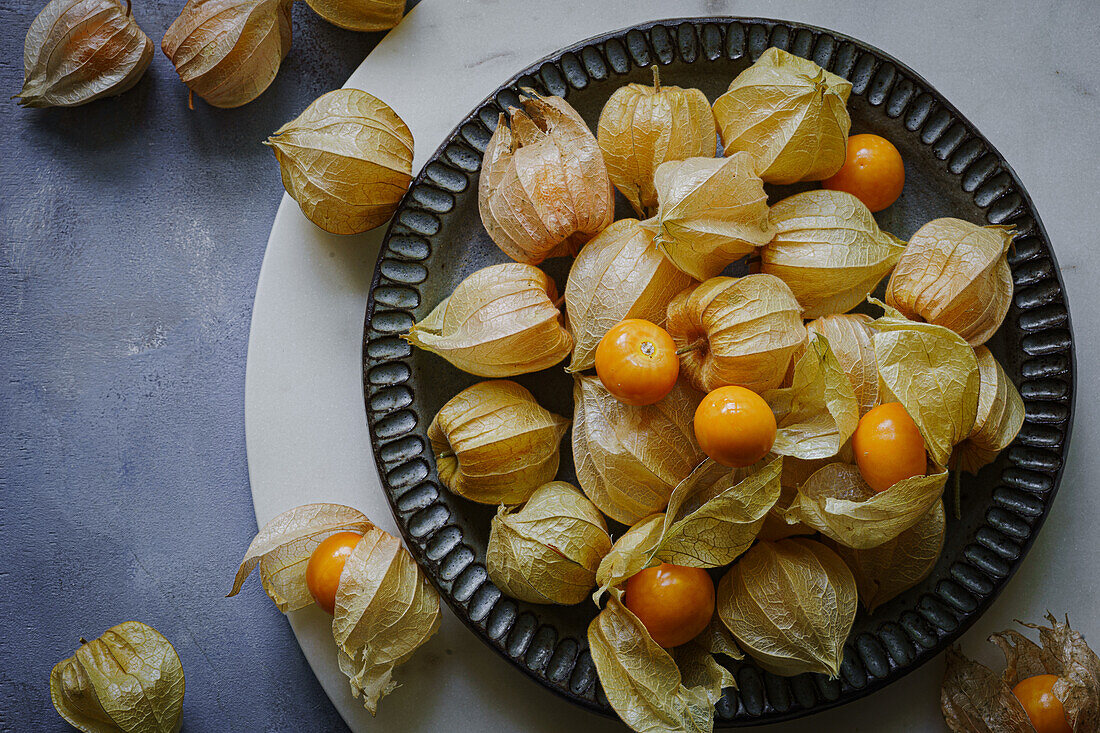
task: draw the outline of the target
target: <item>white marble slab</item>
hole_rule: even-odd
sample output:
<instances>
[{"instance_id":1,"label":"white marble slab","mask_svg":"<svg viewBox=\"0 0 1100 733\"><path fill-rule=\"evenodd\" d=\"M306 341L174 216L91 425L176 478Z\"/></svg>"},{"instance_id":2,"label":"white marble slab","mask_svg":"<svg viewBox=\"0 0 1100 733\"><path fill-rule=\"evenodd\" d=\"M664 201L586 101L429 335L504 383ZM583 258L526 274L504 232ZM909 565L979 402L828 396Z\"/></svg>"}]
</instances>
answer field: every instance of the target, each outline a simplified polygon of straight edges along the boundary
<instances>
[{"instance_id":1,"label":"white marble slab","mask_svg":"<svg viewBox=\"0 0 1100 733\"><path fill-rule=\"evenodd\" d=\"M863 39L902 59L942 91L1003 152L1029 189L1051 235L1071 298L1078 349L1078 402L1073 444L1058 501L1027 561L995 605L962 640L968 652L994 661L982 639L1017 618L1036 619L1047 609L1069 615L1095 644L1100 643L1100 493L1093 480L1100 472L1096 441L1100 412L1091 394L1099 373L1096 266L1100 173L1095 132L1100 116L1096 76L1100 55L1093 33L1100 25L1100 5L1090 0L1039 5L1023 0L963 3L956 0L851 2L807 0L797 3L630 0L492 0L424 0L374 51L347 82L387 100L410 125L416 140L416 170L460 118L507 77L555 49L603 32L658 18L722 14L789 18L823 26ZM385 528L395 530L370 457L361 392L359 363L362 317L380 233L342 239L319 231L285 195L272 231L257 290L249 348L246 393L246 437L254 503L259 523L292 506L311 501L336 501L358 506ZM374 720L351 698L336 666L326 616L314 610L295 614L290 621L306 655L334 703L354 731L597 731L616 727L544 691L494 654L446 611L442 631L397 674L404 686L386 699ZM941 731L937 696L943 661L936 660L885 690L856 703L803 720L771 727L776 731Z\"/></svg>"}]
</instances>

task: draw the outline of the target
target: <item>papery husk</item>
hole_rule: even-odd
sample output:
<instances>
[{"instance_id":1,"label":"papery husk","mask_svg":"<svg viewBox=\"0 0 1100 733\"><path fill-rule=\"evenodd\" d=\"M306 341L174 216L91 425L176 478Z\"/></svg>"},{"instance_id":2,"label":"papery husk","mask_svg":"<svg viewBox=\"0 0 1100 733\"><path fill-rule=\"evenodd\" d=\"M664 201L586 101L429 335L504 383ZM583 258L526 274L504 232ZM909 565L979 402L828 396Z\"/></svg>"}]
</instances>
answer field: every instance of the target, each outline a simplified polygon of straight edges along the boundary
<instances>
[{"instance_id":1,"label":"papery husk","mask_svg":"<svg viewBox=\"0 0 1100 733\"><path fill-rule=\"evenodd\" d=\"M956 733L1034 733L1034 729L1026 712L1009 687L985 666L964 657L955 646L946 651L946 668L941 693L941 709L946 725Z\"/></svg>"},{"instance_id":2,"label":"papery husk","mask_svg":"<svg viewBox=\"0 0 1100 733\"><path fill-rule=\"evenodd\" d=\"M603 107L597 129L597 137L611 182L627 199L638 214L644 216L652 214L658 203L654 180L656 169L664 162L682 160L693 157L714 157L717 146L717 129L710 103L699 89L660 85L657 65L653 69L653 86L633 83L621 87L614 92Z\"/></svg>"},{"instance_id":3,"label":"papery husk","mask_svg":"<svg viewBox=\"0 0 1100 733\"><path fill-rule=\"evenodd\" d=\"M835 174L843 165L851 122L846 106L852 87L851 83L808 60L774 47L767 49L755 63L736 77L725 94L718 98L713 108L727 156L745 150L755 158L762 178L769 183L778 184L823 180Z\"/></svg>"},{"instance_id":4,"label":"papery husk","mask_svg":"<svg viewBox=\"0 0 1100 733\"><path fill-rule=\"evenodd\" d=\"M104 97L120 94L133 87L145 73L154 55L154 45L134 19L129 1L124 4L120 0L51 0L34 19L27 33L24 48L24 83L17 97L21 106L30 107L76 106Z\"/></svg>"},{"instance_id":5,"label":"papery husk","mask_svg":"<svg viewBox=\"0 0 1100 733\"><path fill-rule=\"evenodd\" d=\"M788 510L797 497L798 488L820 468L838 460L855 460L850 453L850 442L842 448L839 456L822 459L804 460L789 456L784 458L782 471L780 477L780 497L767 515L758 535L759 540L776 541L790 537L816 534L817 530L793 519L788 523Z\"/></svg>"},{"instance_id":6,"label":"papery husk","mask_svg":"<svg viewBox=\"0 0 1100 733\"><path fill-rule=\"evenodd\" d=\"M389 30L399 24L404 14L406 0L306 0L311 9L327 21L343 29L363 32Z\"/></svg>"},{"instance_id":7,"label":"papery husk","mask_svg":"<svg viewBox=\"0 0 1100 733\"><path fill-rule=\"evenodd\" d=\"M279 162L283 185L313 223L332 234L352 234L370 230L390 219L411 181L413 139L410 130L396 113L382 101L358 89L339 89L323 95L310 104L300 116L279 128L265 143L270 146Z\"/></svg>"},{"instance_id":8,"label":"papery husk","mask_svg":"<svg viewBox=\"0 0 1100 733\"><path fill-rule=\"evenodd\" d=\"M69 724L85 733L174 733L181 729L185 681L181 662L171 643L151 626L135 621L128 621L110 628L101 636L89 642L82 641L75 654L53 666L49 680L51 702L57 711Z\"/></svg>"},{"instance_id":9,"label":"papery husk","mask_svg":"<svg viewBox=\"0 0 1100 733\"><path fill-rule=\"evenodd\" d=\"M603 515L578 489L565 482L551 482L537 489L518 512L502 506L492 521L485 564L490 580L507 595L532 603L572 605L581 602L595 587L597 568L612 546Z\"/></svg>"},{"instance_id":10,"label":"papery husk","mask_svg":"<svg viewBox=\"0 0 1100 733\"><path fill-rule=\"evenodd\" d=\"M396 538L372 526L354 547L343 568L336 593L332 631L336 644L340 669L348 677L353 695L361 700L372 716L376 714L379 700L398 686L392 679L393 669L403 663L439 629L441 619L439 597L411 555Z\"/></svg>"},{"instance_id":11,"label":"papery husk","mask_svg":"<svg viewBox=\"0 0 1100 733\"><path fill-rule=\"evenodd\" d=\"M522 101L524 110L510 109L511 123L507 125L502 115L484 153L479 182L478 199L481 218L489 237L510 257L519 262L538 264L548 257L575 253L581 245L612 223L614 216L613 190L598 143L580 116L564 99L554 96L543 97L525 89L529 96Z\"/></svg>"},{"instance_id":12,"label":"papery husk","mask_svg":"<svg viewBox=\"0 0 1100 733\"><path fill-rule=\"evenodd\" d=\"M639 318L659 324L664 323L668 304L676 294L695 281L672 265L654 245L653 234L634 219L625 219L614 223L605 229L582 248L571 268L565 290L565 301L569 327L575 342L568 371L577 372L594 367L596 346L609 329L626 319Z\"/></svg>"},{"instance_id":13,"label":"papery husk","mask_svg":"<svg viewBox=\"0 0 1100 733\"><path fill-rule=\"evenodd\" d=\"M952 467L975 474L983 467L992 462L1001 451L1008 447L1022 428L1025 414L1025 407L1021 396L1004 369L985 346L980 346L975 349L980 381L976 419L970 434L956 446L952 455Z\"/></svg>"},{"instance_id":14,"label":"papery husk","mask_svg":"<svg viewBox=\"0 0 1100 733\"><path fill-rule=\"evenodd\" d=\"M665 508L674 489L705 457L694 438L693 417L702 396L681 381L659 402L646 406L632 406L624 404L611 395L596 376L575 376L573 396L575 406L572 445L578 481L586 494L601 511L614 520L629 525Z\"/></svg>"},{"instance_id":15,"label":"papery husk","mask_svg":"<svg viewBox=\"0 0 1100 733\"><path fill-rule=\"evenodd\" d=\"M806 460L826 458L836 455L855 430L859 420L859 407L854 391L844 371L834 355L827 339L816 332L809 334L806 348L794 363L791 386L766 391L761 395L771 408L776 418L777 430L772 452Z\"/></svg>"},{"instance_id":16,"label":"papery husk","mask_svg":"<svg viewBox=\"0 0 1100 733\"><path fill-rule=\"evenodd\" d=\"M869 612L924 580L933 570L939 558L944 543L946 519L943 502L939 501L914 525L889 541L871 548L855 549L836 544L832 548L845 561L855 578L860 600Z\"/></svg>"},{"instance_id":17,"label":"papery husk","mask_svg":"<svg viewBox=\"0 0 1100 733\"><path fill-rule=\"evenodd\" d=\"M483 377L508 377L542 370L561 362L572 350L573 338L563 326L561 313L556 303L558 295L555 283L548 275L534 266L518 263L505 263L482 268L464 279L453 292L402 337L414 345L439 355L461 370Z\"/></svg>"},{"instance_id":18,"label":"papery husk","mask_svg":"<svg viewBox=\"0 0 1100 733\"><path fill-rule=\"evenodd\" d=\"M654 231L656 244L675 266L697 280L704 280L718 275L725 267L770 241L773 233L768 218L767 197L751 156L744 154L727 158L699 157L663 163L657 169L654 181L659 203L657 215L644 224Z\"/></svg>"},{"instance_id":19,"label":"papery husk","mask_svg":"<svg viewBox=\"0 0 1100 733\"><path fill-rule=\"evenodd\" d=\"M655 643L639 619L614 596L588 627L588 646L607 700L625 724L639 733L711 733L714 723L714 704L721 698L723 684L727 686L731 679L722 673L717 665L692 666L694 686L687 686L681 672L671 654Z\"/></svg>"},{"instance_id":20,"label":"papery husk","mask_svg":"<svg viewBox=\"0 0 1100 733\"><path fill-rule=\"evenodd\" d=\"M787 513L788 520L803 522L839 544L858 549L876 547L897 537L922 519L942 496L948 472L937 467L927 475L912 477L898 482L883 492L875 492L864 482L857 466L839 462L826 465L817 471L799 487L797 496Z\"/></svg>"},{"instance_id":21,"label":"papery husk","mask_svg":"<svg viewBox=\"0 0 1100 733\"><path fill-rule=\"evenodd\" d=\"M786 374L792 358L806 342L807 334L800 315L800 307L786 284L772 275L756 274L739 278L717 277L686 289L674 298L668 306L666 327L681 353L681 372L699 389L707 393L724 385L739 385L760 393L780 386Z\"/></svg>"},{"instance_id":22,"label":"papery husk","mask_svg":"<svg viewBox=\"0 0 1100 733\"><path fill-rule=\"evenodd\" d=\"M560 459L560 443L571 422L542 408L527 389L511 380L492 380L478 383L462 391L442 407L427 430L440 479L455 494L473 501L488 504L517 504L526 501L537 488L551 481L557 472Z\"/></svg>"},{"instance_id":23,"label":"papery husk","mask_svg":"<svg viewBox=\"0 0 1100 733\"><path fill-rule=\"evenodd\" d=\"M909 321L888 308L886 314L872 323L876 332L872 339L879 371L882 402L898 401L902 404L921 432L931 459L941 466L948 464L953 447L971 433L976 420L980 386L980 377L975 353L961 337L949 329L931 324Z\"/></svg>"},{"instance_id":24,"label":"papery husk","mask_svg":"<svg viewBox=\"0 0 1100 733\"><path fill-rule=\"evenodd\" d=\"M664 526L664 513L657 513L644 518L633 525L620 537L613 544L610 551L602 558L596 573L597 590L593 595L593 601L598 605L604 592L620 585L632 576L646 568L658 565L660 561L656 559L655 554Z\"/></svg>"},{"instance_id":25,"label":"papery husk","mask_svg":"<svg viewBox=\"0 0 1100 733\"><path fill-rule=\"evenodd\" d=\"M773 542L758 542L735 563L719 584L717 592L717 611L723 623L730 629L740 648L752 657L766 670L782 676L791 676L808 672L820 672L835 678L839 673L844 644L856 615L857 589L852 574L840 557L821 543L803 538L794 538Z\"/></svg>"},{"instance_id":26,"label":"papery husk","mask_svg":"<svg viewBox=\"0 0 1100 733\"><path fill-rule=\"evenodd\" d=\"M232 108L246 104L260 95L273 81L291 45L291 11L294 0L188 0L180 15L167 30L161 44L162 50L174 66L181 80L193 92L215 107Z\"/></svg>"},{"instance_id":27,"label":"papery husk","mask_svg":"<svg viewBox=\"0 0 1100 733\"><path fill-rule=\"evenodd\" d=\"M769 220L775 232L773 239L760 250L761 271L779 277L789 286L802 308L805 319L848 311L862 303L895 264L905 248L905 244L891 234L881 231L871 212L859 199L847 192L828 190L811 190L791 196L770 207Z\"/></svg>"},{"instance_id":28,"label":"papery husk","mask_svg":"<svg viewBox=\"0 0 1100 733\"><path fill-rule=\"evenodd\" d=\"M1008 226L979 226L959 219L943 218L928 222L913 235L892 274L886 292L886 303L897 309L906 317L940 325L955 331L974 347L989 339L1002 323L1011 304L1013 285L1010 267L1007 262L1007 251L1013 240L1014 230Z\"/></svg>"},{"instance_id":29,"label":"papery husk","mask_svg":"<svg viewBox=\"0 0 1100 733\"><path fill-rule=\"evenodd\" d=\"M314 600L307 587L305 573L308 560L321 541L335 532L348 531L363 533L374 526L366 516L354 508L332 503L315 503L292 508L275 517L261 528L247 550L238 570L228 597L235 596L252 570L259 564L261 582L265 591L283 614L311 605Z\"/></svg>"},{"instance_id":30,"label":"papery husk","mask_svg":"<svg viewBox=\"0 0 1100 733\"><path fill-rule=\"evenodd\" d=\"M822 335L827 339L833 353L852 386L858 403L860 417L880 403L879 376L872 340L874 332L871 317L863 314L834 314L820 317L806 324L808 331Z\"/></svg>"}]
</instances>

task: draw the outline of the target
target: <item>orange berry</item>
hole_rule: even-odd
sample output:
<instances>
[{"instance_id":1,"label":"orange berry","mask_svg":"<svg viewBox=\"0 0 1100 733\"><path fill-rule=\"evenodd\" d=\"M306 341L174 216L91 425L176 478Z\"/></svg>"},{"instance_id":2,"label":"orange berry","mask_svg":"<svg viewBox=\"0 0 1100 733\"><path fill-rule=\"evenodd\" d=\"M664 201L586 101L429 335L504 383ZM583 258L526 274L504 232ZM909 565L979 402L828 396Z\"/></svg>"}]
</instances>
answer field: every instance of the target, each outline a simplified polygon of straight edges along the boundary
<instances>
[{"instance_id":1,"label":"orange berry","mask_svg":"<svg viewBox=\"0 0 1100 733\"><path fill-rule=\"evenodd\" d=\"M822 182L823 188L851 193L863 202L871 212L878 212L894 203L900 196L904 186L905 172L902 157L894 145L884 138L873 134L859 134L848 137L845 162L838 172Z\"/></svg>"},{"instance_id":2,"label":"orange berry","mask_svg":"<svg viewBox=\"0 0 1100 733\"><path fill-rule=\"evenodd\" d=\"M711 620L715 606L715 589L709 574L703 569L662 563L661 565L643 570L628 579L625 585L624 604L638 617L656 643L665 648L678 646L692 640L707 627Z\"/></svg>"},{"instance_id":3,"label":"orange berry","mask_svg":"<svg viewBox=\"0 0 1100 733\"><path fill-rule=\"evenodd\" d=\"M711 458L721 464L731 467L744 467L752 465L761 459L770 451L775 439L777 427L774 415L770 407L757 393L741 386L724 386L712 391L702 401L694 414L694 432L701 449Z\"/></svg>"},{"instance_id":4,"label":"orange berry","mask_svg":"<svg viewBox=\"0 0 1100 733\"><path fill-rule=\"evenodd\" d=\"M612 327L599 342L595 354L595 368L600 380L612 395L625 404L638 406L654 404L664 398L673 389L679 374L679 362L674 341L664 329L648 321L640 319L627 319Z\"/></svg>"},{"instance_id":5,"label":"orange berry","mask_svg":"<svg viewBox=\"0 0 1100 733\"><path fill-rule=\"evenodd\" d=\"M354 532L338 532L324 539L311 554L306 567L306 582L308 590L318 605L331 615L334 613L336 594L341 574L347 560L357 543L362 539L362 535Z\"/></svg>"},{"instance_id":6,"label":"orange berry","mask_svg":"<svg viewBox=\"0 0 1100 733\"><path fill-rule=\"evenodd\" d=\"M852 447L861 474L865 482L876 492L884 491L903 479L925 475L927 460L925 442L917 426L900 402L891 402L872 408L861 418L852 437Z\"/></svg>"},{"instance_id":7,"label":"orange berry","mask_svg":"<svg viewBox=\"0 0 1100 733\"><path fill-rule=\"evenodd\" d=\"M1074 733L1066 718L1063 703L1052 693L1052 688L1059 678L1055 675L1045 674L1027 678L1019 682L1013 689L1013 694L1020 702L1037 733Z\"/></svg>"}]
</instances>

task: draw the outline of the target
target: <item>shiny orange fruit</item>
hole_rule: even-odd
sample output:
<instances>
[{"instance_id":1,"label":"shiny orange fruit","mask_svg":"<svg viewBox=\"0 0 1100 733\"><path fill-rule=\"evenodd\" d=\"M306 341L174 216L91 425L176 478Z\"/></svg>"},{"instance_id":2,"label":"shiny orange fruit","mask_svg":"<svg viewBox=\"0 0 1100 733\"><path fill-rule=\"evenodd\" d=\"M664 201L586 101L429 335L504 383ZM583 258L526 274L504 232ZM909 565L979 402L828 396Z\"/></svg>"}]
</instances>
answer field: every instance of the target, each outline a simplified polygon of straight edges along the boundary
<instances>
[{"instance_id":1,"label":"shiny orange fruit","mask_svg":"<svg viewBox=\"0 0 1100 733\"><path fill-rule=\"evenodd\" d=\"M715 608L715 589L709 574L703 569L662 563L661 565L643 570L628 579L625 585L624 604L638 617L656 643L665 648L671 648L688 642L704 630L710 622Z\"/></svg>"},{"instance_id":2,"label":"shiny orange fruit","mask_svg":"<svg viewBox=\"0 0 1100 733\"><path fill-rule=\"evenodd\" d=\"M905 171L901 155L894 145L884 138L873 134L859 134L848 137L845 162L837 173L822 182L823 188L851 193L863 202L871 212L878 212L894 203L900 196L904 187Z\"/></svg>"},{"instance_id":3,"label":"shiny orange fruit","mask_svg":"<svg viewBox=\"0 0 1100 733\"><path fill-rule=\"evenodd\" d=\"M852 447L862 477L871 488L878 492L884 491L903 479L925 475L927 460L925 442L917 426L900 402L891 402L872 408L860 419L852 438Z\"/></svg>"},{"instance_id":4,"label":"shiny orange fruit","mask_svg":"<svg viewBox=\"0 0 1100 733\"><path fill-rule=\"evenodd\" d=\"M595 354L595 368L600 380L610 393L623 403L638 406L654 404L666 396L673 389L679 374L679 361L673 339L664 329L649 321L641 319L627 319L612 327L599 342Z\"/></svg>"},{"instance_id":5,"label":"shiny orange fruit","mask_svg":"<svg viewBox=\"0 0 1100 733\"><path fill-rule=\"evenodd\" d=\"M306 581L309 592L320 607L330 614L334 613L336 591L339 584L340 576L347 560L357 543L362 539L362 535L354 532L338 532L324 539L311 554L306 567Z\"/></svg>"},{"instance_id":6,"label":"shiny orange fruit","mask_svg":"<svg viewBox=\"0 0 1100 733\"><path fill-rule=\"evenodd\" d=\"M1074 733L1067 720L1062 702L1053 694L1052 687L1059 678L1055 675L1045 674L1027 678L1019 682L1013 689L1013 694L1020 702L1037 733Z\"/></svg>"},{"instance_id":7,"label":"shiny orange fruit","mask_svg":"<svg viewBox=\"0 0 1100 733\"><path fill-rule=\"evenodd\" d=\"M712 391L702 401L694 414L694 430L697 441L704 452L715 461L728 467L744 467L752 465L761 459L770 451L775 439L777 428L775 417L770 407L756 392L740 386L724 386Z\"/></svg>"}]
</instances>

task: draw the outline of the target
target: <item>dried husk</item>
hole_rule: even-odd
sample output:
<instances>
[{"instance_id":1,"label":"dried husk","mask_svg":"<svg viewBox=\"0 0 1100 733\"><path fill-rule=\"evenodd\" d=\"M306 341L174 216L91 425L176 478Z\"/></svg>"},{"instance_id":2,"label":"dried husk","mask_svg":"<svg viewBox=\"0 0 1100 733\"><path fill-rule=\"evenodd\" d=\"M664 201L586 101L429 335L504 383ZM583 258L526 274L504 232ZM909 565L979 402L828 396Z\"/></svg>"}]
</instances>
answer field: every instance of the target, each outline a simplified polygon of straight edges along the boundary
<instances>
[{"instance_id":1,"label":"dried husk","mask_svg":"<svg viewBox=\"0 0 1100 733\"><path fill-rule=\"evenodd\" d=\"M121 94L135 85L143 75L151 62L154 52L153 44L134 19L129 1L124 4L119 0L51 0L36 17L28 30L24 47L24 84L17 97L21 106L30 107L77 106L103 97Z\"/></svg>"},{"instance_id":2,"label":"dried husk","mask_svg":"<svg viewBox=\"0 0 1100 733\"><path fill-rule=\"evenodd\" d=\"M300 116L279 128L265 143L270 146L279 162L283 185L311 221L328 232L339 234L360 233L381 225L391 217L410 183L413 154L413 137L407 125L386 103L359 89L339 89L323 95L310 104Z\"/></svg>"},{"instance_id":3,"label":"dried husk","mask_svg":"<svg viewBox=\"0 0 1100 733\"><path fill-rule=\"evenodd\" d=\"M1100 658L1088 647L1080 633L1072 629L1067 618L1063 624L1048 612L1047 620L1051 626L1022 623L1027 628L1039 630L1040 645L1014 630L995 633L988 639L1000 647L1006 658L1006 669L1000 678L983 665L968 659L954 649L948 651L948 664L941 693L942 712L949 728L958 733L987 732L991 733L1011 730L1034 731L1028 717L1011 690L1019 681L1036 675L1049 674L1058 676L1051 692L1063 705L1067 722L1073 730L1081 733L1100 729Z\"/></svg>"},{"instance_id":4,"label":"dried husk","mask_svg":"<svg viewBox=\"0 0 1100 733\"><path fill-rule=\"evenodd\" d=\"M974 347L989 339L1004 320L1011 302L1013 286L1011 271L1007 261L1007 253L1015 232L1008 226L980 226L955 218L940 218L925 224L910 239L890 279L886 293L886 302L907 317L943 326L956 332Z\"/></svg>"},{"instance_id":5,"label":"dried husk","mask_svg":"<svg viewBox=\"0 0 1100 733\"><path fill-rule=\"evenodd\" d=\"M398 686L392 679L393 668L403 663L439 629L441 619L439 597L411 555L396 538L375 527L370 527L348 556L337 588L332 630L336 644L340 669L348 677L353 695L361 700L371 715L376 714L379 700Z\"/></svg>"},{"instance_id":6,"label":"dried husk","mask_svg":"<svg viewBox=\"0 0 1100 733\"><path fill-rule=\"evenodd\" d=\"M980 346L975 349L980 382L975 423L969 435L955 447L952 457L952 467L975 474L984 466L992 462L1014 439L1021 429L1025 414L1025 407L1021 396L1004 369L985 346Z\"/></svg>"},{"instance_id":7,"label":"dried husk","mask_svg":"<svg viewBox=\"0 0 1100 733\"><path fill-rule=\"evenodd\" d=\"M598 604L601 596L609 589L618 586L641 570L660 563L654 555L664 527L664 513L657 513L644 518L633 525L620 537L615 541L610 550L602 559L597 569L596 578L598 589L593 595L593 600Z\"/></svg>"},{"instance_id":8,"label":"dried husk","mask_svg":"<svg viewBox=\"0 0 1100 733\"><path fill-rule=\"evenodd\" d=\"M975 424L979 396L980 378L975 352L960 336L944 327L910 321L888 308L885 315L873 322L876 333L872 339L879 371L883 402L898 401L903 405L918 427L925 441L928 452L933 461L942 466L947 465L954 446L970 434Z\"/></svg>"},{"instance_id":9,"label":"dried husk","mask_svg":"<svg viewBox=\"0 0 1100 733\"><path fill-rule=\"evenodd\" d=\"M275 517L261 528L247 550L236 575L233 586L228 596L235 596L252 570L259 564L261 582L265 591L284 614L307 606L315 602L306 585L305 570L310 556L323 539L338 531L365 532L374 526L365 515L353 508L333 503L314 503L293 508Z\"/></svg>"},{"instance_id":10,"label":"dried husk","mask_svg":"<svg viewBox=\"0 0 1100 733\"><path fill-rule=\"evenodd\" d=\"M775 233L773 239L760 250L761 271L779 277L789 286L802 308L804 319L849 311L863 302L895 264L905 248L905 244L891 234L881 231L872 214L862 202L850 193L823 189L803 192L789 197L771 207L769 217Z\"/></svg>"},{"instance_id":11,"label":"dried husk","mask_svg":"<svg viewBox=\"0 0 1100 733\"><path fill-rule=\"evenodd\" d=\"M727 156L745 150L755 158L762 178L769 183L780 184L822 180L836 173L844 163L848 133L851 124L846 105L852 85L842 78L823 69L813 62L773 47L767 49L756 62L733 80L728 91L716 100L713 108Z\"/></svg>"},{"instance_id":12,"label":"dried husk","mask_svg":"<svg viewBox=\"0 0 1100 733\"><path fill-rule=\"evenodd\" d=\"M787 285L773 275L755 274L739 278L717 277L686 289L674 298L668 306L666 327L681 352L681 371L697 388L707 392L725 385L739 385L760 393L779 387L785 376L793 356L806 343L807 333L800 315L800 307Z\"/></svg>"},{"instance_id":13,"label":"dried husk","mask_svg":"<svg viewBox=\"0 0 1100 733\"><path fill-rule=\"evenodd\" d=\"M602 686L609 703L626 725L640 733L711 733L714 723L714 704L720 699L723 686L728 686L733 680L716 665L692 665L692 686L688 686L671 654L656 644L637 617L616 598L610 597L607 605L591 623L588 629L589 648Z\"/></svg>"},{"instance_id":14,"label":"dried husk","mask_svg":"<svg viewBox=\"0 0 1100 733\"><path fill-rule=\"evenodd\" d=\"M723 623L730 629L740 648L752 657L766 670L782 676L791 676L808 672L819 672L834 677L838 676L843 654L843 645L855 618L857 603L857 588L852 574L840 557L821 543L803 538L794 538L773 542L758 542L735 563L719 584L717 592L717 612Z\"/></svg>"},{"instance_id":15,"label":"dried husk","mask_svg":"<svg viewBox=\"0 0 1100 733\"><path fill-rule=\"evenodd\" d=\"M925 579L935 567L943 547L946 520L943 502L939 501L914 525L889 541L871 548L855 549L836 544L833 549L845 561L855 578L860 600L869 612Z\"/></svg>"},{"instance_id":16,"label":"dried husk","mask_svg":"<svg viewBox=\"0 0 1100 733\"><path fill-rule=\"evenodd\" d=\"M927 475L908 478L896 483L885 491L875 492L864 482L857 466L839 462L826 465L817 471L799 487L797 496L786 514L789 521L799 521L815 529L839 544L858 549L876 547L895 538L920 521L941 498L948 472L937 467Z\"/></svg>"},{"instance_id":17,"label":"dried husk","mask_svg":"<svg viewBox=\"0 0 1100 733\"><path fill-rule=\"evenodd\" d=\"M181 80L193 92L215 107L230 108L241 106L255 99L270 85L291 45L291 11L294 0L188 0L180 15L167 30L161 44L162 50L174 66Z\"/></svg>"},{"instance_id":18,"label":"dried husk","mask_svg":"<svg viewBox=\"0 0 1100 733\"><path fill-rule=\"evenodd\" d=\"M670 263L655 246L652 233L634 219L625 219L612 224L584 246L571 267L565 290L565 301L569 327L575 342L568 371L577 372L594 367L596 346L609 329L625 319L638 318L660 324L664 322L668 304L676 294L693 283L692 279Z\"/></svg>"},{"instance_id":19,"label":"dried husk","mask_svg":"<svg viewBox=\"0 0 1100 733\"><path fill-rule=\"evenodd\" d=\"M754 161L746 153L725 158L701 157L663 163L657 169L654 181L659 203L657 215L645 224L655 232L655 243L674 265L695 279L702 280L718 275L725 267L770 241L773 233L768 218L767 198L761 179L756 175Z\"/></svg>"},{"instance_id":20,"label":"dried husk","mask_svg":"<svg viewBox=\"0 0 1100 733\"><path fill-rule=\"evenodd\" d=\"M578 489L565 482L551 482L537 489L518 512L502 506L492 521L485 564L490 580L505 593L515 598L534 603L577 604L589 595L595 586L597 568L612 546L603 515Z\"/></svg>"},{"instance_id":21,"label":"dried husk","mask_svg":"<svg viewBox=\"0 0 1100 733\"><path fill-rule=\"evenodd\" d=\"M578 481L586 494L601 511L614 520L629 525L665 508L674 489L705 457L694 438L693 417L702 396L680 381L665 398L654 404L646 406L632 406L622 403L610 394L596 376L575 376L573 396L575 405L572 445Z\"/></svg>"},{"instance_id":22,"label":"dried husk","mask_svg":"<svg viewBox=\"0 0 1100 733\"><path fill-rule=\"evenodd\" d=\"M152 627L136 621L128 621L110 628L98 638L82 644L73 656L59 662L52 669L49 680L51 701L57 711L69 724L85 733L174 733L181 728L185 681L181 662L172 644Z\"/></svg>"},{"instance_id":23,"label":"dried husk","mask_svg":"<svg viewBox=\"0 0 1100 733\"><path fill-rule=\"evenodd\" d=\"M464 279L454 291L402 337L414 345L439 355L461 370L483 377L508 377L542 370L561 362L573 348L573 338L563 326L561 313L556 303L558 296L556 285L548 275L534 266L518 263L505 263L482 268Z\"/></svg>"},{"instance_id":24,"label":"dried husk","mask_svg":"<svg viewBox=\"0 0 1100 733\"><path fill-rule=\"evenodd\" d=\"M604 106L598 123L597 136L611 182L627 199L639 215L651 215L658 203L654 179L656 170L662 163L703 156L714 157L717 146L717 129L710 103L699 89L660 85L658 70L653 66L653 86L635 83L622 86L613 93Z\"/></svg>"},{"instance_id":25,"label":"dried husk","mask_svg":"<svg viewBox=\"0 0 1100 733\"><path fill-rule=\"evenodd\" d=\"M502 114L484 153L478 193L480 215L488 235L508 256L519 262L538 264L547 257L570 254L610 224L615 216L613 190L598 143L578 113L564 99L554 96L542 97L527 89L530 96L522 100L524 110L510 109L511 123L507 125Z\"/></svg>"},{"instance_id":26,"label":"dried husk","mask_svg":"<svg viewBox=\"0 0 1100 733\"><path fill-rule=\"evenodd\" d=\"M561 441L571 422L542 408L527 389L512 381L495 380L478 383L462 391L443 406L427 429L440 479L455 494L476 502L491 504L517 504L526 501L535 490L553 479L559 466Z\"/></svg>"},{"instance_id":27,"label":"dried husk","mask_svg":"<svg viewBox=\"0 0 1100 733\"><path fill-rule=\"evenodd\" d=\"M404 14L406 0L306 0L311 9L327 21L339 27L349 30L362 32L387 30L399 24Z\"/></svg>"},{"instance_id":28,"label":"dried husk","mask_svg":"<svg viewBox=\"0 0 1100 733\"><path fill-rule=\"evenodd\" d=\"M820 317L806 324L808 331L822 335L827 339L833 353L853 388L861 416L880 403L879 376L872 340L874 334L871 317L863 314L834 314Z\"/></svg>"}]
</instances>

